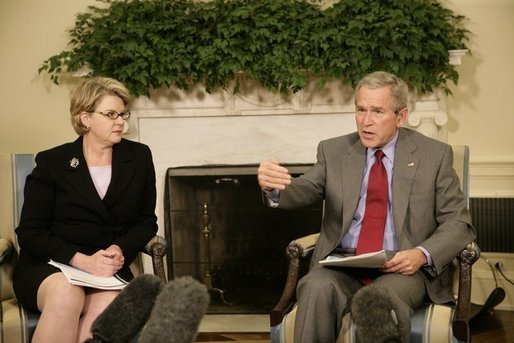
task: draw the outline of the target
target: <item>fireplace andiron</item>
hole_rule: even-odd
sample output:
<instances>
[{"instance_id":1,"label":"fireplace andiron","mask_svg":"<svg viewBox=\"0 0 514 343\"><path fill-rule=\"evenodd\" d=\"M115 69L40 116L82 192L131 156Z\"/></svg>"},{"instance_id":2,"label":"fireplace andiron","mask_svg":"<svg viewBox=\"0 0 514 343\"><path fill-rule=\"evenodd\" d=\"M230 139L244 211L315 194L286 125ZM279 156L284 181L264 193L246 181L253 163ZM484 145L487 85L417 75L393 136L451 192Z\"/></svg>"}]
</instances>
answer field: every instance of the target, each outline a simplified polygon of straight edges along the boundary
<instances>
[{"instance_id":1,"label":"fireplace andiron","mask_svg":"<svg viewBox=\"0 0 514 343\"><path fill-rule=\"evenodd\" d=\"M203 215L202 213L203 220L203 228L202 232L204 240L204 268L203 283L207 288L209 292L214 292L219 294L221 301L225 304L231 306L234 304L226 301L224 295L224 290L212 286L212 280L211 257L211 248L210 250L211 238L209 225L210 223L210 215L208 212L208 207L207 203L203 203Z\"/></svg>"}]
</instances>

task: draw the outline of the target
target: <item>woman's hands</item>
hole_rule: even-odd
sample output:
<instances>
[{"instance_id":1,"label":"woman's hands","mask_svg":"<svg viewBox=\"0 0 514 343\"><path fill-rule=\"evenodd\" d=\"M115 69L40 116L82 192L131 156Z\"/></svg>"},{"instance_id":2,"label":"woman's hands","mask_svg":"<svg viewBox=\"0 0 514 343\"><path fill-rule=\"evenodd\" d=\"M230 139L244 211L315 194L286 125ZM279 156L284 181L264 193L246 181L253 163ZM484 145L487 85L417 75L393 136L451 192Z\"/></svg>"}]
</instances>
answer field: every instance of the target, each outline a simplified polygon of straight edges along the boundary
<instances>
[{"instance_id":1,"label":"woman's hands","mask_svg":"<svg viewBox=\"0 0 514 343\"><path fill-rule=\"evenodd\" d=\"M121 248L116 245L112 245L104 250L100 250L92 255L87 255L80 253L76 253L70 262L71 265L77 268L96 276L111 277L123 267L125 260Z\"/></svg>"}]
</instances>

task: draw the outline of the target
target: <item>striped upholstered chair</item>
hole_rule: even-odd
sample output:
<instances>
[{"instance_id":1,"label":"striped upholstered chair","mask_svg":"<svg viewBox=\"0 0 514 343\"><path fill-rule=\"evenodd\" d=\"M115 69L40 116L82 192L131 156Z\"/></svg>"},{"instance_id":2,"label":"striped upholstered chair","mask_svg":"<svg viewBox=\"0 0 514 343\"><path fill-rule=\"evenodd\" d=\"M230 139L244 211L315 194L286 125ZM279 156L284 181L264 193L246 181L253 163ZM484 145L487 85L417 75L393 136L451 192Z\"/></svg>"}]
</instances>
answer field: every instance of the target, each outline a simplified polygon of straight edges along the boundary
<instances>
[{"instance_id":1,"label":"striped upholstered chair","mask_svg":"<svg viewBox=\"0 0 514 343\"><path fill-rule=\"evenodd\" d=\"M471 243L456 257L455 282L456 306L427 303L416 310L411 320L411 335L410 342L437 343L453 343L470 341L469 327L471 291L471 271L472 265L479 257L480 252L476 243ZM294 328L296 312L295 296L296 288L302 270L301 265L306 266L302 262L308 259L316 244L319 234L314 234L293 241L287 246L286 253L289 263L289 269L286 284L279 302L272 311L270 317L272 343L289 343L294 342ZM454 146L454 168L461 181L461 187L469 202L469 150L467 146ZM343 319L342 326L337 343L355 343L359 342L350 312Z\"/></svg>"},{"instance_id":2,"label":"striped upholstered chair","mask_svg":"<svg viewBox=\"0 0 514 343\"><path fill-rule=\"evenodd\" d=\"M34 154L0 154L0 287L0 343L26 343L30 341L39 317L39 313L28 311L16 301L12 286L12 274L18 253L17 240L13 229L17 226L23 200L23 190L26 176L31 172L34 166ZM166 278L164 270L163 259L166 253L166 239L156 235L147 245L144 252L148 253L152 258L154 274L159 276L164 282ZM142 258L138 258L131 267L135 274L140 274L143 270Z\"/></svg>"}]
</instances>

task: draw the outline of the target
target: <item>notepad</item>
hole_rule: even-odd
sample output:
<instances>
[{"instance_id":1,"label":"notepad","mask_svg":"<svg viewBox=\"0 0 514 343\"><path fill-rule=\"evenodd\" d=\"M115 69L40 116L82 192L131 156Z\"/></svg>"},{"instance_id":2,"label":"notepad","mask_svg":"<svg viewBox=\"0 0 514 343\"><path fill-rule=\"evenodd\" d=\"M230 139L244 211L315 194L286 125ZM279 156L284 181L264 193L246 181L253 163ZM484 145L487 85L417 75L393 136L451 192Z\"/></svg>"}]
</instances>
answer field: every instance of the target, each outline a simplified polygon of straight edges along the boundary
<instances>
[{"instance_id":1,"label":"notepad","mask_svg":"<svg viewBox=\"0 0 514 343\"><path fill-rule=\"evenodd\" d=\"M381 267L384 263L388 261L394 256L395 252L387 250L382 250L380 251L374 252L357 255L350 255L332 254L328 256L324 259L319 262L321 264L327 266L353 267L364 268L377 268Z\"/></svg>"},{"instance_id":2,"label":"notepad","mask_svg":"<svg viewBox=\"0 0 514 343\"><path fill-rule=\"evenodd\" d=\"M67 278L70 283L76 285L100 289L113 290L123 289L128 283L117 275L110 277L106 277L96 276L71 266L50 260L48 263L53 266L59 268Z\"/></svg>"}]
</instances>

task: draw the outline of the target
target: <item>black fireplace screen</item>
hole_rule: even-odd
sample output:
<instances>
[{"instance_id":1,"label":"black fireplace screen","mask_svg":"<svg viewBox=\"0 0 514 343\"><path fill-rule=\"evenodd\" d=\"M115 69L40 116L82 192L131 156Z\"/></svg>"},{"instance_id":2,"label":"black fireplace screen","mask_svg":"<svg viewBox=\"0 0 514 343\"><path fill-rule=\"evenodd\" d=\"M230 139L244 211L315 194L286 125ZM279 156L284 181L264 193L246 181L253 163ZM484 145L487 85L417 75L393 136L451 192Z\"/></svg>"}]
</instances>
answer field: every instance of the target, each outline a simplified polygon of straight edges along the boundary
<instances>
[{"instance_id":1,"label":"black fireplace screen","mask_svg":"<svg viewBox=\"0 0 514 343\"><path fill-rule=\"evenodd\" d=\"M169 168L167 172L165 198L165 234L169 244L169 250L167 255L168 277L192 276L205 284L210 289L211 301L208 313L268 313L278 301L286 279L287 263L284 253L287 244L293 239L319 231L322 213L322 201L308 208L292 210L271 209L264 205L256 175L257 165L210 166ZM287 165L290 171L294 176L304 173L311 165Z\"/></svg>"}]
</instances>

